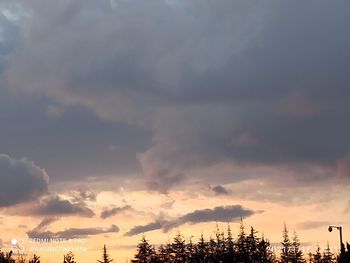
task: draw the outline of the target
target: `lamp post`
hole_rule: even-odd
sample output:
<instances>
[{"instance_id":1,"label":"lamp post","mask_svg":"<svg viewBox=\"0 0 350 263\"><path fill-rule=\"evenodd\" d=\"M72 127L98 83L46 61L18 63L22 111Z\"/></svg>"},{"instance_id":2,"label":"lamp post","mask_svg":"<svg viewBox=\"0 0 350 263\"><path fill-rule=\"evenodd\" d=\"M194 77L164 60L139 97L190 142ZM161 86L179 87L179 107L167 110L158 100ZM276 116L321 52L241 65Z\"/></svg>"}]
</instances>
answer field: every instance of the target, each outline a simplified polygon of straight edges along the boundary
<instances>
[{"instance_id":1,"label":"lamp post","mask_svg":"<svg viewBox=\"0 0 350 263\"><path fill-rule=\"evenodd\" d=\"M329 232L332 232L333 228L335 228L339 230L340 236L340 250L342 255L343 253L343 249L342 234L342 226L329 226L328 229Z\"/></svg>"}]
</instances>

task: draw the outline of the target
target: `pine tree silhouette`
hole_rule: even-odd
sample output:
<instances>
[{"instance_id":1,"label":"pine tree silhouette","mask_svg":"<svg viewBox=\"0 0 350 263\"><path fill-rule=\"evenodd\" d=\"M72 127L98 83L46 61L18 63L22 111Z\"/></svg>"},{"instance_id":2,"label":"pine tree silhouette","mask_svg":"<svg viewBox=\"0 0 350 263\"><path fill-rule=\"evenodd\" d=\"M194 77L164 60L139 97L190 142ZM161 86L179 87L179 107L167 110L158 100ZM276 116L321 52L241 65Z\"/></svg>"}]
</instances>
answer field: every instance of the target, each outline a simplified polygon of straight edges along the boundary
<instances>
[{"instance_id":1,"label":"pine tree silhouette","mask_svg":"<svg viewBox=\"0 0 350 263\"><path fill-rule=\"evenodd\" d=\"M335 261L334 255L332 254L329 244L329 242L327 242L327 247L324 251L323 254L322 263L334 263Z\"/></svg>"},{"instance_id":2,"label":"pine tree silhouette","mask_svg":"<svg viewBox=\"0 0 350 263\"><path fill-rule=\"evenodd\" d=\"M40 263L40 257L35 254L34 254L32 258L32 259L29 260L29 263Z\"/></svg>"},{"instance_id":3,"label":"pine tree silhouette","mask_svg":"<svg viewBox=\"0 0 350 263\"><path fill-rule=\"evenodd\" d=\"M269 263L276 262L275 256L273 252L270 248L270 244L268 240L267 241L263 235L257 247L258 251L258 258L259 258L258 262L265 263Z\"/></svg>"},{"instance_id":4,"label":"pine tree silhouette","mask_svg":"<svg viewBox=\"0 0 350 263\"><path fill-rule=\"evenodd\" d=\"M0 250L0 263L14 263L15 261L12 257L13 252L11 251L7 253L1 252Z\"/></svg>"},{"instance_id":5,"label":"pine tree silhouette","mask_svg":"<svg viewBox=\"0 0 350 263\"><path fill-rule=\"evenodd\" d=\"M153 247L149 244L145 237L146 236L143 236L140 243L137 246L137 254L135 255L135 259L131 262L146 263L154 262L155 258L155 251Z\"/></svg>"},{"instance_id":6,"label":"pine tree silhouette","mask_svg":"<svg viewBox=\"0 0 350 263\"><path fill-rule=\"evenodd\" d=\"M226 263L227 262L231 262L236 258L236 254L234 248L235 250L234 246L235 246L233 237L230 225L228 223L227 230L227 236L225 240L225 244L224 259L223 261Z\"/></svg>"},{"instance_id":7,"label":"pine tree silhouette","mask_svg":"<svg viewBox=\"0 0 350 263\"><path fill-rule=\"evenodd\" d=\"M303 256L303 254L301 250L300 249L300 242L297 234L294 230L293 241L291 247L290 254L290 258L292 263L304 263L306 262Z\"/></svg>"},{"instance_id":8,"label":"pine tree silhouette","mask_svg":"<svg viewBox=\"0 0 350 263\"><path fill-rule=\"evenodd\" d=\"M281 242L282 248L281 254L280 257L281 258L280 262L283 263L288 263L292 262L291 259L291 254L290 256L291 248L291 242L289 238L288 230L285 222L284 224L284 228L282 233L283 241Z\"/></svg>"},{"instance_id":9,"label":"pine tree silhouette","mask_svg":"<svg viewBox=\"0 0 350 263\"><path fill-rule=\"evenodd\" d=\"M74 254L71 252L70 252L65 255L64 256L63 263L76 263L74 259Z\"/></svg>"},{"instance_id":10,"label":"pine tree silhouette","mask_svg":"<svg viewBox=\"0 0 350 263\"><path fill-rule=\"evenodd\" d=\"M249 255L247 247L247 242L246 238L245 229L243 222L243 221L242 217L240 223L240 228L237 241L236 243L237 251L237 262L249 262Z\"/></svg>"},{"instance_id":11,"label":"pine tree silhouette","mask_svg":"<svg viewBox=\"0 0 350 263\"><path fill-rule=\"evenodd\" d=\"M98 260L99 263L109 263L113 261L113 259L111 259L108 253L108 251L106 245L104 245L103 248L102 252L103 252L102 256L102 260Z\"/></svg>"},{"instance_id":12,"label":"pine tree silhouette","mask_svg":"<svg viewBox=\"0 0 350 263\"><path fill-rule=\"evenodd\" d=\"M181 263L185 262L187 258L186 253L186 246L185 241L183 237L180 233L180 232L174 237L173 242L171 245L171 250L172 262L177 263Z\"/></svg>"},{"instance_id":13,"label":"pine tree silhouette","mask_svg":"<svg viewBox=\"0 0 350 263\"><path fill-rule=\"evenodd\" d=\"M315 253L311 255L311 262L314 263L323 263L322 255L320 249L319 245L317 244L316 252Z\"/></svg>"}]
</instances>

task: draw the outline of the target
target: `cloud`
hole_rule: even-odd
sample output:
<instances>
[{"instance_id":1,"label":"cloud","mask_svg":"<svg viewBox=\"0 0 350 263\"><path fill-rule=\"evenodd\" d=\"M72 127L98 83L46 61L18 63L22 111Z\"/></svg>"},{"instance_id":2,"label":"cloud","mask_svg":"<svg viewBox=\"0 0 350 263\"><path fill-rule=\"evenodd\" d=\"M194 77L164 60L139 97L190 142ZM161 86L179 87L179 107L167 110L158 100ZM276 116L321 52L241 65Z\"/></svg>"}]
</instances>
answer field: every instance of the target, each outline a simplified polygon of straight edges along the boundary
<instances>
[{"instance_id":1,"label":"cloud","mask_svg":"<svg viewBox=\"0 0 350 263\"><path fill-rule=\"evenodd\" d=\"M27 232L28 237L31 238L48 238L46 239L55 238L63 238L68 239L85 237L95 235L110 233L115 233L119 232L120 229L115 225L114 224L107 228L96 227L95 229L94 227L88 228L69 228L62 231L53 232L51 231L47 231L46 229L51 223L55 221L55 219L49 218L47 218L42 221L37 227L32 230Z\"/></svg>"},{"instance_id":2,"label":"cloud","mask_svg":"<svg viewBox=\"0 0 350 263\"><path fill-rule=\"evenodd\" d=\"M132 228L126 233L125 232L125 236L132 236L147 232L160 229L162 228L162 222L157 221L144 225L136 226Z\"/></svg>"},{"instance_id":3,"label":"cloud","mask_svg":"<svg viewBox=\"0 0 350 263\"><path fill-rule=\"evenodd\" d=\"M118 8L113 8L108 1L99 0L49 3L43 0L19 2L29 14L18 26L21 48L7 54L6 69L3 76L7 89L52 99L67 107L79 105L93 111L100 120L130 125L151 135L151 145L143 144L143 139L131 152L127 163L134 168L138 159L149 188L164 192L190 178L193 171L227 163L250 166L263 165L274 167L277 174L281 165L295 168L308 164L336 171L338 161L349 155L350 112L348 88L350 81L346 62L349 58L350 39L347 26L350 19L346 11L350 3L341 4L324 1L294 2L255 1L251 2L223 0L218 2L178 0L175 6L167 1L118 1ZM314 174L304 173L299 178L313 178ZM93 143L104 137L101 130L99 136L92 138ZM338 16L329 21L329 13ZM117 159L123 159L121 150ZM115 143L107 142L103 148ZM94 149L89 139L86 143ZM84 151L83 160L89 151ZM135 160L135 152L140 153ZM112 160L108 164L114 168ZM223 175L215 175L219 180Z\"/></svg>"},{"instance_id":4,"label":"cloud","mask_svg":"<svg viewBox=\"0 0 350 263\"><path fill-rule=\"evenodd\" d=\"M106 218L114 216L125 211L129 211L134 209L129 205L127 205L123 207L117 207L110 209L104 210L102 211L100 216L102 219L106 219Z\"/></svg>"},{"instance_id":5,"label":"cloud","mask_svg":"<svg viewBox=\"0 0 350 263\"><path fill-rule=\"evenodd\" d=\"M131 236L150 231L161 229L165 232L167 232L173 229L181 226L185 224L193 224L209 222L233 222L243 218L251 216L257 213L261 213L263 211L254 211L243 207L239 205L233 205L231 206L221 206L210 209L196 210L192 212L172 220L158 220L154 222L144 225L134 227L127 232L124 236Z\"/></svg>"},{"instance_id":6,"label":"cloud","mask_svg":"<svg viewBox=\"0 0 350 263\"><path fill-rule=\"evenodd\" d=\"M86 204L81 202L77 203L72 203L71 201L63 199L58 196L51 196L41 200L40 204L32 206L27 213L38 216L74 216L89 217L93 217L95 214L91 209L86 206Z\"/></svg>"},{"instance_id":7,"label":"cloud","mask_svg":"<svg viewBox=\"0 0 350 263\"><path fill-rule=\"evenodd\" d=\"M16 159L4 154L0 154L0 207L5 207L35 200L48 192L48 184L49 178L46 171L35 165L33 162L26 159Z\"/></svg>"},{"instance_id":8,"label":"cloud","mask_svg":"<svg viewBox=\"0 0 350 263\"><path fill-rule=\"evenodd\" d=\"M223 206L216 207L212 209L196 210L193 212L189 213L174 220L170 221L163 225L163 231L167 232L172 229L180 226L187 223L193 224L207 222L230 222L239 220L241 218L248 217L253 215L257 212L243 207L239 205L232 205L234 206L229 206L221 207Z\"/></svg>"},{"instance_id":9,"label":"cloud","mask_svg":"<svg viewBox=\"0 0 350 263\"><path fill-rule=\"evenodd\" d=\"M213 187L212 190L216 195L228 195L229 193L229 191L223 186L220 185Z\"/></svg>"}]
</instances>

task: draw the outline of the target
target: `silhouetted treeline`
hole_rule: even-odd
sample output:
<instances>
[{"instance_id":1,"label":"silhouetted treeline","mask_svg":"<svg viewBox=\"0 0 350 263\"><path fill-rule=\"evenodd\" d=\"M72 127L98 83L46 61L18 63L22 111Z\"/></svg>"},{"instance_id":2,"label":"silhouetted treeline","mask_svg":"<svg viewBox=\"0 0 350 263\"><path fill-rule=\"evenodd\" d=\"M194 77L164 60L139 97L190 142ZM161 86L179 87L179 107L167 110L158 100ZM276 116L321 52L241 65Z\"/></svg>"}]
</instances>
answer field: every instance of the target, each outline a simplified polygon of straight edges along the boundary
<instances>
[{"instance_id":1,"label":"silhouetted treeline","mask_svg":"<svg viewBox=\"0 0 350 263\"><path fill-rule=\"evenodd\" d=\"M258 232L252 227L246 232L242 221L240 227L237 237L233 237L230 225L224 233L217 227L214 236L207 240L203 239L203 234L196 243L192 243L192 238L186 241L184 237L179 233L173 238L172 242L161 245L157 249L153 246L149 244L144 236L137 246L137 252L132 262L137 263L227 263L304 263L308 262L313 263L350 263L350 248L348 244L347 251L344 250L341 256L336 257L331 251L328 244L327 248L322 252L318 245L315 253L311 253L304 255L300 245L299 239L296 233L290 238L285 224L282 235L283 239L281 245L278 249L274 249L270 246L270 242L263 236L258 236Z\"/></svg>"},{"instance_id":2,"label":"silhouetted treeline","mask_svg":"<svg viewBox=\"0 0 350 263\"><path fill-rule=\"evenodd\" d=\"M334 255L329 246L322 252L318 245L314 253L304 254L301 248L299 239L295 231L291 238L285 224L282 234L282 241L280 247L271 247L269 242L263 235L259 236L257 231L252 227L247 232L242 221L238 234L234 237L229 225L224 233L217 227L212 238L205 240L203 235L195 242L192 241L192 237L187 240L179 233L173 238L172 242L160 245L157 249L153 246L143 237L137 247L137 252L131 263L236 263L350 263L350 245L342 246L340 255ZM28 259L20 257L15 258L11 250L9 253L0 251L0 263L41 263L40 256L34 255ZM104 245L102 251L102 255L100 260L95 261L99 263L111 263L113 260L109 255L106 245ZM63 256L63 263L76 263L73 252L70 252Z\"/></svg>"}]
</instances>

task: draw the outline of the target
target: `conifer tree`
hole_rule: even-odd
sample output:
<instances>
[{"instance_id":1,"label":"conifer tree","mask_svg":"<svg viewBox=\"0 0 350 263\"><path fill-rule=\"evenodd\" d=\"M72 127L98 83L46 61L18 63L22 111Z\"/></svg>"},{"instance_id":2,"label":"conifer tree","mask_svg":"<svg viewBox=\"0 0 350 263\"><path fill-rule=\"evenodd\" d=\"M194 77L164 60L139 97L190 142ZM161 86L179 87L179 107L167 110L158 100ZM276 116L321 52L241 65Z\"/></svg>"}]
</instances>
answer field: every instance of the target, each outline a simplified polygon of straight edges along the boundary
<instances>
[{"instance_id":1,"label":"conifer tree","mask_svg":"<svg viewBox=\"0 0 350 263\"><path fill-rule=\"evenodd\" d=\"M102 260L98 260L99 263L109 263L113 261L113 259L111 259L108 253L108 251L106 245L104 245L103 248L102 252L103 252L102 256Z\"/></svg>"},{"instance_id":2,"label":"conifer tree","mask_svg":"<svg viewBox=\"0 0 350 263\"><path fill-rule=\"evenodd\" d=\"M216 229L215 234L216 240L215 245L216 243L215 250L215 257L214 257L217 262L219 262L223 260L223 258L225 250L225 240L224 233L220 231L218 224L216 224Z\"/></svg>"},{"instance_id":3,"label":"conifer tree","mask_svg":"<svg viewBox=\"0 0 350 263\"><path fill-rule=\"evenodd\" d=\"M329 242L327 242L327 246L323 253L322 263L331 263L335 262L334 256L331 251L329 244Z\"/></svg>"},{"instance_id":4,"label":"conifer tree","mask_svg":"<svg viewBox=\"0 0 350 263\"><path fill-rule=\"evenodd\" d=\"M138 244L137 249L138 247L137 253L135 256L135 260L132 262L145 263L154 262L152 261L155 257L155 251L153 247L149 244L145 237L146 236L143 236L140 243Z\"/></svg>"},{"instance_id":5,"label":"conifer tree","mask_svg":"<svg viewBox=\"0 0 350 263\"><path fill-rule=\"evenodd\" d=\"M160 245L160 246L158 250L158 254L157 256L160 262L171 262L171 254L170 256L171 251L170 244L166 244L168 245L163 246L165 245Z\"/></svg>"},{"instance_id":6,"label":"conifer tree","mask_svg":"<svg viewBox=\"0 0 350 263\"><path fill-rule=\"evenodd\" d=\"M206 255L207 253L207 260L211 262L215 260L216 256L216 243L215 241L211 236L210 239L208 243L208 249Z\"/></svg>"},{"instance_id":7,"label":"conifer tree","mask_svg":"<svg viewBox=\"0 0 350 263\"><path fill-rule=\"evenodd\" d=\"M34 254L32 258L32 259L29 260L29 263L40 263L40 257L35 254Z\"/></svg>"},{"instance_id":8,"label":"conifer tree","mask_svg":"<svg viewBox=\"0 0 350 263\"><path fill-rule=\"evenodd\" d=\"M196 247L196 259L200 261L204 261L206 258L206 256L208 249L207 243L205 241L202 233L198 243Z\"/></svg>"},{"instance_id":9,"label":"conifer tree","mask_svg":"<svg viewBox=\"0 0 350 263\"><path fill-rule=\"evenodd\" d=\"M281 256L280 254L281 261L280 259L281 263L290 263L291 261L291 254L290 256L291 248L291 242L289 238L288 230L285 222L284 224L284 229L282 233L283 240L281 243L282 247Z\"/></svg>"},{"instance_id":10,"label":"conifer tree","mask_svg":"<svg viewBox=\"0 0 350 263\"><path fill-rule=\"evenodd\" d=\"M312 256L312 263L323 263L322 256L321 254L319 245L317 245L316 251Z\"/></svg>"},{"instance_id":11,"label":"conifer tree","mask_svg":"<svg viewBox=\"0 0 350 263\"><path fill-rule=\"evenodd\" d=\"M173 242L171 245L171 249L173 261L171 262L178 263L182 263L186 261L186 245L183 236L179 233L174 237Z\"/></svg>"},{"instance_id":12,"label":"conifer tree","mask_svg":"<svg viewBox=\"0 0 350 263\"><path fill-rule=\"evenodd\" d=\"M294 230L293 240L290 253L291 255L291 262L294 263L305 263L305 258L304 260L303 254L300 248L300 244L299 239L296 232Z\"/></svg>"},{"instance_id":13,"label":"conifer tree","mask_svg":"<svg viewBox=\"0 0 350 263\"><path fill-rule=\"evenodd\" d=\"M246 238L245 229L243 222L243 221L242 217L240 223L240 228L236 244L237 250L237 260L240 262L249 262L249 258L248 254Z\"/></svg>"},{"instance_id":14,"label":"conifer tree","mask_svg":"<svg viewBox=\"0 0 350 263\"><path fill-rule=\"evenodd\" d=\"M189 261L191 262L195 259L196 255L196 248L192 241L192 236L189 240L189 242L186 246L186 254Z\"/></svg>"},{"instance_id":15,"label":"conifer tree","mask_svg":"<svg viewBox=\"0 0 350 263\"><path fill-rule=\"evenodd\" d=\"M234 242L234 241L231 230L230 225L228 225L227 228L227 236L225 240L225 247L224 262L232 262L234 259L235 261Z\"/></svg>"},{"instance_id":16,"label":"conifer tree","mask_svg":"<svg viewBox=\"0 0 350 263\"><path fill-rule=\"evenodd\" d=\"M269 241L264 238L264 236L263 235L258 244L257 248L258 252L257 252L259 256L257 257L259 258L258 261L260 263L271 263L276 262L274 253L273 252L270 248L270 244Z\"/></svg>"},{"instance_id":17,"label":"conifer tree","mask_svg":"<svg viewBox=\"0 0 350 263\"><path fill-rule=\"evenodd\" d=\"M74 259L74 254L71 252L70 252L65 255L64 256L63 263L76 263Z\"/></svg>"},{"instance_id":18,"label":"conifer tree","mask_svg":"<svg viewBox=\"0 0 350 263\"><path fill-rule=\"evenodd\" d=\"M246 237L246 241L248 253L248 256L249 262L259 262L259 257L257 248L259 240L256 235L257 235L257 231L252 227L251 226L250 234Z\"/></svg>"}]
</instances>

